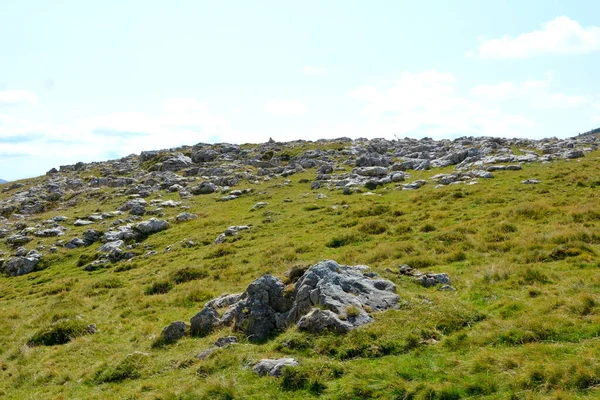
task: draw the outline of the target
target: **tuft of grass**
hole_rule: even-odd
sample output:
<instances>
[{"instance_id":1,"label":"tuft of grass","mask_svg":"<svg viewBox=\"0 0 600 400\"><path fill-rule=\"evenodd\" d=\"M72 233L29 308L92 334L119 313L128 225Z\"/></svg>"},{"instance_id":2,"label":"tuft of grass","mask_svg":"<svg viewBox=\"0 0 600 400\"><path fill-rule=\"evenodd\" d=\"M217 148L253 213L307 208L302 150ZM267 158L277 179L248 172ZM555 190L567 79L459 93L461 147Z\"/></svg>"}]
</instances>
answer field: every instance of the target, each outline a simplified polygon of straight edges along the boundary
<instances>
[{"instance_id":1,"label":"tuft of grass","mask_svg":"<svg viewBox=\"0 0 600 400\"><path fill-rule=\"evenodd\" d=\"M78 337L90 334L90 330L85 322L75 319L62 319L36 332L29 340L27 344L31 346L36 346L40 345L49 346L60 345L65 344Z\"/></svg>"},{"instance_id":2,"label":"tuft of grass","mask_svg":"<svg viewBox=\"0 0 600 400\"><path fill-rule=\"evenodd\" d=\"M208 273L204 269L196 267L185 267L178 270L173 273L171 277L173 281L177 284L181 284L195 280L203 279L208 277Z\"/></svg>"},{"instance_id":3,"label":"tuft of grass","mask_svg":"<svg viewBox=\"0 0 600 400\"><path fill-rule=\"evenodd\" d=\"M137 352L128 355L122 360L114 366L105 366L97 371L93 380L95 384L112 383L116 383L128 380L137 379L141 377L148 362L148 354Z\"/></svg>"},{"instance_id":4,"label":"tuft of grass","mask_svg":"<svg viewBox=\"0 0 600 400\"><path fill-rule=\"evenodd\" d=\"M168 281L157 281L159 282L155 282L150 286L144 289L144 294L147 295L167 294L173 287L172 283Z\"/></svg>"}]
</instances>

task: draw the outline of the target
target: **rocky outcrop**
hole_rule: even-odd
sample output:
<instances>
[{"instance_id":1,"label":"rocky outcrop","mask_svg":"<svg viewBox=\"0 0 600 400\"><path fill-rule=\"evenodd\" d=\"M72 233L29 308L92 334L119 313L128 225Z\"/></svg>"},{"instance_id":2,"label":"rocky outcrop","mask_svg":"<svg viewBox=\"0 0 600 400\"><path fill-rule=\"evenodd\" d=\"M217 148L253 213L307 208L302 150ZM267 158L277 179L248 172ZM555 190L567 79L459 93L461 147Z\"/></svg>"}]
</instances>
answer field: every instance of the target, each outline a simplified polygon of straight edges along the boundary
<instances>
[{"instance_id":1,"label":"rocky outcrop","mask_svg":"<svg viewBox=\"0 0 600 400\"><path fill-rule=\"evenodd\" d=\"M298 280L293 289L287 287L278 279L270 275L266 275L252 282L242 295L229 295L209 302L205 308L192 319L192 333L204 335L221 325L232 325L235 330L242 332L252 341L263 341L275 333L295 324L301 329L317 332L328 330L343 333L372 321L371 313L396 307L400 298L395 292L395 285L391 282L380 278L365 266L344 266L332 261L323 261L309 268ZM217 312L217 308L229 306L221 317Z\"/></svg>"}]
</instances>

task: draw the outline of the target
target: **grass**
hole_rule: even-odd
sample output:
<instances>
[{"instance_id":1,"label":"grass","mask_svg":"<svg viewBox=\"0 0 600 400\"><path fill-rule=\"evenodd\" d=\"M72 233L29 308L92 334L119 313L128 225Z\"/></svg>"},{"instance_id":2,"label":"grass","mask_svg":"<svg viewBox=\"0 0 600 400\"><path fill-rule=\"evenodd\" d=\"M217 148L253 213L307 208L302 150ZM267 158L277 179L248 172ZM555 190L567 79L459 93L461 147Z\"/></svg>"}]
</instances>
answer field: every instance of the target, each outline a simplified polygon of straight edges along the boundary
<instances>
[{"instance_id":1,"label":"grass","mask_svg":"<svg viewBox=\"0 0 600 400\"><path fill-rule=\"evenodd\" d=\"M131 246L138 255L153 249L157 254L116 263L92 272L82 268L94 260L100 242L89 247L44 254L45 269L19 277L0 277L0 397L21 399L94 398L209 399L216 398L347 399L370 398L456 399L461 398L593 399L599 397L600 322L600 214L593 172L600 170L600 151L588 154L584 160L526 165L520 171L494 171L495 178L467 187L425 185L417 191L396 191L393 184L376 188L376 196L346 195L339 191L309 189L315 170L289 177L291 184L279 177L260 184L240 184L240 188L254 187L254 192L229 202L217 202L218 194L192 197L183 204L202 217L172 227ZM263 344L254 344L239 336L240 344L221 349L205 360L195 359L197 353L212 346L216 338L234 333L227 327L202 338L185 337L170 346L152 347L164 327L175 320L188 321L209 300L223 293L238 293L262 274L273 274L293 282L305 267L326 258L345 264L365 264L396 284L402 308L373 314L374 322L342 337L331 333L308 335L291 328ZM29 227L59 214L72 218L119 208L128 198L122 188L101 188L90 198L86 193L72 196L74 206L55 209L27 220ZM441 291L416 285L411 278L397 274L397 265L406 263L423 271L448 273L457 291ZM297 357L301 365L286 370L281 378L258 378L247 366L260 358ZM251 229L218 246L211 243L230 225L252 225ZM411 180L425 179L448 170L411 171ZM272 215L249 211L256 202L268 200ZM58 238L36 238L24 247L52 246ZM65 241L90 228L69 226ZM107 231L115 219L94 223L93 229ZM311 148L300 143L286 155L293 156ZM180 200L177 194L161 191L160 200ZM182 209L164 208L166 219L174 218ZM539 185L520 185L520 181L533 177L542 181ZM99 331L91 336L82 329L93 322ZM10 255L10 249L0 241L0 249ZM46 178L23 181L28 186ZM184 245L190 239L199 245L192 247ZM317 193L328 195L316 200ZM147 201L159 198L155 193Z\"/></svg>"}]
</instances>

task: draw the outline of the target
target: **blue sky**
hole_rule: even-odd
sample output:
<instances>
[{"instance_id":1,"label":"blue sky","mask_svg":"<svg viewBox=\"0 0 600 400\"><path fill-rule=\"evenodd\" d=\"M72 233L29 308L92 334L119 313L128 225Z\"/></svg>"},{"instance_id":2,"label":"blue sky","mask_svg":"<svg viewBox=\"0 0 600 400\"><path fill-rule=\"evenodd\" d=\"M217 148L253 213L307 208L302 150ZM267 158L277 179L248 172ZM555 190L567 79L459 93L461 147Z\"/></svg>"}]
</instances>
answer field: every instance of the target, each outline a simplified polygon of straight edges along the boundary
<instances>
[{"instance_id":1,"label":"blue sky","mask_svg":"<svg viewBox=\"0 0 600 400\"><path fill-rule=\"evenodd\" d=\"M0 0L0 177L10 180L42 174L51 167L83 161L98 161L148 150L202 142L251 142L342 137L417 137L452 138L467 135L526 137L566 137L600 126L600 19L600 1L303 1L104 1L100 2Z\"/></svg>"}]
</instances>

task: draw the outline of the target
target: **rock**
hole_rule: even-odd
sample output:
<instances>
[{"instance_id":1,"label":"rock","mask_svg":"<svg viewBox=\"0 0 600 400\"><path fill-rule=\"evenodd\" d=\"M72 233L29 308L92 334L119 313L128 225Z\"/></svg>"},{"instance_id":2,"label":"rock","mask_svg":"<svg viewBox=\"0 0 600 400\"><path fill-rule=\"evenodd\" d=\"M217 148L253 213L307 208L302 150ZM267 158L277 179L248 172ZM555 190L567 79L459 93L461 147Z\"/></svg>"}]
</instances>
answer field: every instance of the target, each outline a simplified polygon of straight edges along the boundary
<instances>
[{"instance_id":1,"label":"rock","mask_svg":"<svg viewBox=\"0 0 600 400\"><path fill-rule=\"evenodd\" d=\"M97 252L104 253L110 253L114 251L116 249L120 250L120 248L124 246L124 241L122 240L118 240L114 241L108 242L98 248Z\"/></svg>"},{"instance_id":2,"label":"rock","mask_svg":"<svg viewBox=\"0 0 600 400\"><path fill-rule=\"evenodd\" d=\"M536 179L527 179L522 181L521 184L537 184L541 183L541 181Z\"/></svg>"},{"instance_id":3,"label":"rock","mask_svg":"<svg viewBox=\"0 0 600 400\"><path fill-rule=\"evenodd\" d=\"M251 227L245 225L243 226L232 226L228 227L225 231L216 238L214 242L215 244L219 244L225 242L227 236L237 236L239 232L245 230L249 230L250 228Z\"/></svg>"},{"instance_id":4,"label":"rock","mask_svg":"<svg viewBox=\"0 0 600 400\"><path fill-rule=\"evenodd\" d=\"M232 344L236 344L239 342L238 341L237 337L233 336L225 336L227 337L222 337L220 338L215 342L215 346L220 347L224 347Z\"/></svg>"},{"instance_id":5,"label":"rock","mask_svg":"<svg viewBox=\"0 0 600 400\"><path fill-rule=\"evenodd\" d=\"M417 181L407 184L403 185L403 189L401 190L415 190L421 187L426 184L427 181L423 180L417 180Z\"/></svg>"},{"instance_id":6,"label":"rock","mask_svg":"<svg viewBox=\"0 0 600 400\"><path fill-rule=\"evenodd\" d=\"M162 171L177 171L187 167L191 166L193 163L191 158L183 155L184 154L176 154L176 155L162 162L160 169Z\"/></svg>"},{"instance_id":7,"label":"rock","mask_svg":"<svg viewBox=\"0 0 600 400\"><path fill-rule=\"evenodd\" d=\"M583 151L579 150L570 150L563 153L562 156L565 159L573 159L577 158L584 157L584 155Z\"/></svg>"},{"instance_id":8,"label":"rock","mask_svg":"<svg viewBox=\"0 0 600 400\"><path fill-rule=\"evenodd\" d=\"M77 219L74 223L75 226L84 226L89 225L95 223L92 221L81 219Z\"/></svg>"},{"instance_id":9,"label":"rock","mask_svg":"<svg viewBox=\"0 0 600 400\"><path fill-rule=\"evenodd\" d=\"M185 212L178 214L176 217L176 221L180 223L182 222L186 222L197 218L199 217L195 214L190 213L186 212Z\"/></svg>"},{"instance_id":10,"label":"rock","mask_svg":"<svg viewBox=\"0 0 600 400\"><path fill-rule=\"evenodd\" d=\"M397 306L400 297L394 293L396 287L392 282L380 279L365 266L343 266L333 261L324 261L309 268L298 280L293 291L286 291L285 286L280 280L270 275L266 275L252 282L241 296L223 297L208 303L204 310L195 317L205 316L202 320L209 320L210 329L220 323L226 325L233 324L234 329L243 332L251 341L263 341L274 333L302 320L300 327L315 331L329 329L339 332L344 332L372 321L366 310L370 312L380 311ZM237 297L238 301L231 305L220 320L212 306L216 306L218 301L222 302L221 307L236 301ZM313 309L324 308L332 313L327 314ZM326 325L320 330L316 325L321 322ZM307 313L311 316L302 319Z\"/></svg>"},{"instance_id":11,"label":"rock","mask_svg":"<svg viewBox=\"0 0 600 400\"><path fill-rule=\"evenodd\" d=\"M31 241L33 239L29 237L24 235L17 234L13 234L6 239L6 243L7 243L14 246L19 246L27 243Z\"/></svg>"},{"instance_id":12,"label":"rock","mask_svg":"<svg viewBox=\"0 0 600 400\"><path fill-rule=\"evenodd\" d=\"M50 229L39 230L35 232L34 233L35 236L40 237L53 237L60 236L64 235L64 232L59 228L48 228Z\"/></svg>"},{"instance_id":13,"label":"rock","mask_svg":"<svg viewBox=\"0 0 600 400\"><path fill-rule=\"evenodd\" d=\"M78 238L74 238L64 245L64 247L71 249L72 249L85 246L85 242L82 239Z\"/></svg>"},{"instance_id":14,"label":"rock","mask_svg":"<svg viewBox=\"0 0 600 400\"><path fill-rule=\"evenodd\" d=\"M201 360L204 360L214 353L216 351L220 348L216 347L213 347L206 350L204 350L195 357Z\"/></svg>"},{"instance_id":15,"label":"rock","mask_svg":"<svg viewBox=\"0 0 600 400\"><path fill-rule=\"evenodd\" d=\"M418 277L415 280L417 283L425 287L429 287L441 284L450 284L450 279L448 275L444 273L428 273L430 274L425 274Z\"/></svg>"},{"instance_id":16,"label":"rock","mask_svg":"<svg viewBox=\"0 0 600 400\"><path fill-rule=\"evenodd\" d=\"M127 211L132 209L137 206L145 207L147 204L146 200L145 200L141 198L137 198L129 200L118 209L121 211Z\"/></svg>"},{"instance_id":17,"label":"rock","mask_svg":"<svg viewBox=\"0 0 600 400\"><path fill-rule=\"evenodd\" d=\"M251 208L251 212L252 211L266 207L269 203L267 202L258 202Z\"/></svg>"},{"instance_id":18,"label":"rock","mask_svg":"<svg viewBox=\"0 0 600 400\"><path fill-rule=\"evenodd\" d=\"M204 309L191 318L190 322L191 324L191 334L195 336L204 336L210 333L214 328L220 324L220 321L217 312L213 308L209 307L205 307Z\"/></svg>"},{"instance_id":19,"label":"rock","mask_svg":"<svg viewBox=\"0 0 600 400\"><path fill-rule=\"evenodd\" d=\"M171 208L177 207L181 205L181 202L179 202L172 200L168 200L161 203L160 204L161 207L173 207Z\"/></svg>"},{"instance_id":20,"label":"rock","mask_svg":"<svg viewBox=\"0 0 600 400\"><path fill-rule=\"evenodd\" d=\"M193 162L197 163L201 163L210 162L214 160L218 157L219 154L215 151L211 149L207 149L209 150L202 150L198 151L192 155L192 158Z\"/></svg>"},{"instance_id":21,"label":"rock","mask_svg":"<svg viewBox=\"0 0 600 400\"><path fill-rule=\"evenodd\" d=\"M388 169L389 168L373 166L375 167L368 167L356 168L352 171L356 174L361 176L374 177L379 177L387 175L389 171Z\"/></svg>"},{"instance_id":22,"label":"rock","mask_svg":"<svg viewBox=\"0 0 600 400\"><path fill-rule=\"evenodd\" d=\"M228 294L222 295L208 302L205 306L215 309L226 307L228 307L236 303L241 299L242 293L236 294Z\"/></svg>"},{"instance_id":23,"label":"rock","mask_svg":"<svg viewBox=\"0 0 600 400\"><path fill-rule=\"evenodd\" d=\"M86 230L83 234L83 241L86 246L89 246L96 242L100 240L101 235L102 234L94 230L90 229L91 230Z\"/></svg>"},{"instance_id":24,"label":"rock","mask_svg":"<svg viewBox=\"0 0 600 400\"><path fill-rule=\"evenodd\" d=\"M346 333L352 329L352 324L346 321L342 321L335 313L329 310L322 310L314 307L309 313L300 318L296 326L301 330L304 330L313 333L319 333L323 331L331 331L337 333Z\"/></svg>"},{"instance_id":25,"label":"rock","mask_svg":"<svg viewBox=\"0 0 600 400\"><path fill-rule=\"evenodd\" d=\"M41 255L35 251L31 251L27 256L18 256L12 258L2 265L2 269L5 274L12 276L19 276L33 272L35 268L41 259Z\"/></svg>"},{"instance_id":26,"label":"rock","mask_svg":"<svg viewBox=\"0 0 600 400\"><path fill-rule=\"evenodd\" d=\"M200 195L209 194L213 193L217 191L217 187L214 183L210 182L202 182L200 185L191 189L191 193L195 195Z\"/></svg>"},{"instance_id":27,"label":"rock","mask_svg":"<svg viewBox=\"0 0 600 400\"><path fill-rule=\"evenodd\" d=\"M146 210L145 211L145 206L141 204L136 204L132 206L130 210L130 214L135 215L141 216L145 214Z\"/></svg>"},{"instance_id":28,"label":"rock","mask_svg":"<svg viewBox=\"0 0 600 400\"><path fill-rule=\"evenodd\" d=\"M168 222L154 218L152 218L149 220L138 223L135 227L135 229L143 234L148 235L156 233L167 229L169 226Z\"/></svg>"},{"instance_id":29,"label":"rock","mask_svg":"<svg viewBox=\"0 0 600 400\"><path fill-rule=\"evenodd\" d=\"M179 321L175 321L164 328L161 334L162 339L166 342L171 343L176 341L185 336L187 332L189 327L185 322Z\"/></svg>"},{"instance_id":30,"label":"rock","mask_svg":"<svg viewBox=\"0 0 600 400\"><path fill-rule=\"evenodd\" d=\"M298 361L292 358L283 358L279 359L263 359L254 365L253 371L259 375L264 376L268 375L271 376L280 376L282 373L284 367L288 366L293 367L299 365Z\"/></svg>"}]
</instances>

